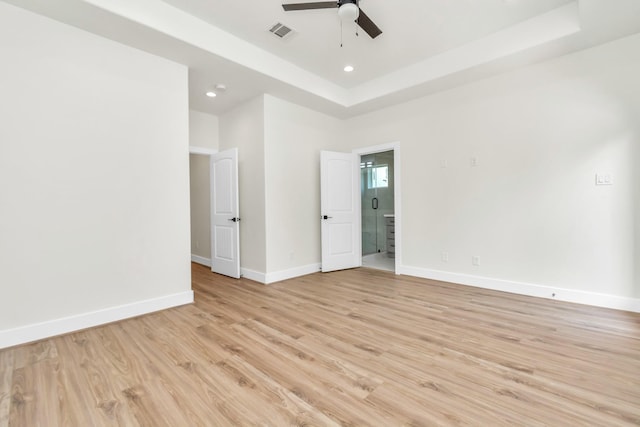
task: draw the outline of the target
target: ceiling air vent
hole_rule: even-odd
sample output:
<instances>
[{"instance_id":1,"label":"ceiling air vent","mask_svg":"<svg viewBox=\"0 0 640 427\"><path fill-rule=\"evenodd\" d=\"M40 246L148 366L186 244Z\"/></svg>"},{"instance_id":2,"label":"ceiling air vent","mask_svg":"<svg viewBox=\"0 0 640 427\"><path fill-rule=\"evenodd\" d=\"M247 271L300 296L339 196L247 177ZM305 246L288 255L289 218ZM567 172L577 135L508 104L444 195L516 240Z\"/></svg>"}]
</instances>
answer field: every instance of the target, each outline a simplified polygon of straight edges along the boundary
<instances>
[{"instance_id":1,"label":"ceiling air vent","mask_svg":"<svg viewBox=\"0 0 640 427\"><path fill-rule=\"evenodd\" d=\"M272 26L269 30L269 31L280 38L284 38L292 33L292 29L280 23L276 23L276 24Z\"/></svg>"}]
</instances>

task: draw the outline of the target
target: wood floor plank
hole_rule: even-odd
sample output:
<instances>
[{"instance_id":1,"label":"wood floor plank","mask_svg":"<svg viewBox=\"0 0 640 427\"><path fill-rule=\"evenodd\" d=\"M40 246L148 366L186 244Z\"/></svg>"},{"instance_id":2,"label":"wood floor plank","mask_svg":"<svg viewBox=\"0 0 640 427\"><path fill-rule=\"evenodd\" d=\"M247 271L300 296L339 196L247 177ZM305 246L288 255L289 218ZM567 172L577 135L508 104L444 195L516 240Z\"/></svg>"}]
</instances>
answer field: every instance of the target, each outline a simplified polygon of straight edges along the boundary
<instances>
[{"instance_id":1,"label":"wood floor plank","mask_svg":"<svg viewBox=\"0 0 640 427\"><path fill-rule=\"evenodd\" d=\"M43 360L52 359L57 357L57 350L52 340L44 340L20 346L14 349L14 369L19 369L29 365L29 364L36 363Z\"/></svg>"},{"instance_id":2,"label":"wood floor plank","mask_svg":"<svg viewBox=\"0 0 640 427\"><path fill-rule=\"evenodd\" d=\"M106 426L104 419L96 414L96 402L91 393L91 385L90 381L86 376L86 372L75 361L67 349L58 341L67 337L58 337L56 340L57 346L61 351L64 356L59 358L60 365L58 395L60 408L58 423L51 425L66 426L96 426L94 427ZM49 418L51 421L55 418Z\"/></svg>"},{"instance_id":3,"label":"wood floor plank","mask_svg":"<svg viewBox=\"0 0 640 427\"><path fill-rule=\"evenodd\" d=\"M48 419L59 420L61 417L59 399L59 363L57 359L45 359L39 362L31 364L23 368L29 375L33 377L33 393L34 397L33 408L34 412L32 418L33 426L39 425L46 426L49 424Z\"/></svg>"},{"instance_id":4,"label":"wood floor plank","mask_svg":"<svg viewBox=\"0 0 640 427\"><path fill-rule=\"evenodd\" d=\"M261 371L240 357L235 356L218 364L225 370L234 375L238 382L250 382L253 389L262 396L265 401L270 402L280 402L280 406L286 410L290 415L290 425L311 425L338 426L336 422L275 380L266 373Z\"/></svg>"},{"instance_id":5,"label":"wood floor plank","mask_svg":"<svg viewBox=\"0 0 640 427\"><path fill-rule=\"evenodd\" d=\"M345 366L339 366L332 360L316 352L305 351L303 347L296 343L287 341L286 336L279 336L274 332L256 322L249 322L236 327L242 336L263 347L277 349L277 354L281 355L282 359L298 372L303 372L318 379L330 384L334 387L359 399L364 399L376 385L373 380L365 382L366 388L358 379L362 377L353 372L349 372Z\"/></svg>"},{"instance_id":6,"label":"wood floor plank","mask_svg":"<svg viewBox=\"0 0 640 427\"><path fill-rule=\"evenodd\" d=\"M123 394L128 406L140 426L156 426L160 427L187 426L194 425L201 426L201 423L192 424L190 420L186 417L183 410L177 404L171 393L165 387L166 383L163 383L160 379L155 379L144 385L139 385L123 390Z\"/></svg>"},{"instance_id":7,"label":"wood floor plank","mask_svg":"<svg viewBox=\"0 0 640 427\"><path fill-rule=\"evenodd\" d=\"M81 370L84 377L87 381L88 387L86 391L91 397L92 406L85 409L91 413L91 418L94 422L106 425L114 424L121 425L136 425L133 415L127 407L121 394L122 384L119 384L112 368L111 360L118 360L121 356L113 358L114 353L107 353L99 337L105 328L96 328L91 330L79 332L75 334L65 336L56 341L57 347L66 354L73 364Z\"/></svg>"},{"instance_id":8,"label":"wood floor plank","mask_svg":"<svg viewBox=\"0 0 640 427\"><path fill-rule=\"evenodd\" d=\"M343 425L370 425L380 418L373 407L364 404L362 400L347 391L342 389L320 374L314 373L302 367L300 362L289 356L282 349L264 342L245 330L235 330L231 333L219 333L215 331L209 332L217 335L219 340L225 343L225 347L232 349L236 355L273 378L304 401L317 408L329 417Z\"/></svg>"},{"instance_id":9,"label":"wood floor plank","mask_svg":"<svg viewBox=\"0 0 640 427\"><path fill-rule=\"evenodd\" d=\"M162 388L174 397L182 415L190 420L190 425L208 425L207 417L201 419L211 405L217 407L226 425L237 424L238 420L246 419L256 423L261 420L252 412L248 412L242 403L252 397L247 391L246 384L237 381L222 370L219 365L201 353L189 351L188 345L175 346L175 341L180 339L184 341L184 334L173 335L169 319L159 320L161 316L159 313L153 321L143 318L136 319L135 328L129 328L129 332L135 339L139 349L156 369L156 381L151 384L162 384ZM254 396L251 401L262 417L275 425L282 425L288 419L277 408ZM151 341L150 345L145 341Z\"/></svg>"},{"instance_id":10,"label":"wood floor plank","mask_svg":"<svg viewBox=\"0 0 640 427\"><path fill-rule=\"evenodd\" d=\"M95 333L95 340L103 356L101 361L104 365L103 369L109 372L109 376L110 380L113 384L113 390L120 391L134 386L143 382L150 376L141 365L143 362L143 358L131 357L132 351L129 345L130 338L122 328L123 325L113 325L108 327L100 328Z\"/></svg>"},{"instance_id":11,"label":"wood floor plank","mask_svg":"<svg viewBox=\"0 0 640 427\"><path fill-rule=\"evenodd\" d=\"M310 275L266 286L244 279L237 280L213 274L206 267L192 265L195 304L172 309L23 346L0 350L0 427L35 426L178 426L310 425L327 426L459 426L564 426L593 425L618 427L640 425L640 313L631 313L510 294L364 269Z\"/></svg>"},{"instance_id":12,"label":"wood floor plank","mask_svg":"<svg viewBox=\"0 0 640 427\"><path fill-rule=\"evenodd\" d=\"M9 419L9 413L11 405L12 393L12 382L14 367L14 352L10 351L0 351L0 427L8 427Z\"/></svg>"},{"instance_id":13,"label":"wood floor plank","mask_svg":"<svg viewBox=\"0 0 640 427\"><path fill-rule=\"evenodd\" d=\"M12 404L10 412L8 426L21 426L46 427L53 421L60 419L60 409L58 393L58 381L59 365L56 359L45 358L39 361L31 363L14 371L13 376Z\"/></svg>"}]
</instances>

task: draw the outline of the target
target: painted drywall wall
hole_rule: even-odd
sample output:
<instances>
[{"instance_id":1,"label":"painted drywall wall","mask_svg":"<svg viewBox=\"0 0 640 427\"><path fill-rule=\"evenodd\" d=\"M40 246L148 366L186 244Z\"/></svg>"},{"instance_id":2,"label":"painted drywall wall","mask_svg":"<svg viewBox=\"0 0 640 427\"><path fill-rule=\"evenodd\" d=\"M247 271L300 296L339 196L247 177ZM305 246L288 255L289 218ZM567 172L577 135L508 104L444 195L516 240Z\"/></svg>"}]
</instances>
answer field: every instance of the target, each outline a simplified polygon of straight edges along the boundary
<instances>
[{"instance_id":1,"label":"painted drywall wall","mask_svg":"<svg viewBox=\"0 0 640 427\"><path fill-rule=\"evenodd\" d=\"M266 271L265 214L265 189L264 121L264 97L260 96L219 117L220 134L219 147L220 151L232 148L238 148L239 164L239 203L241 223L240 228L240 261L242 269L262 273Z\"/></svg>"},{"instance_id":2,"label":"painted drywall wall","mask_svg":"<svg viewBox=\"0 0 640 427\"><path fill-rule=\"evenodd\" d=\"M264 129L265 133L266 231L266 273L271 274L300 268L313 270L314 265L320 264L320 150L340 149L344 123L340 120L274 97L266 94L264 103L265 113Z\"/></svg>"},{"instance_id":3,"label":"painted drywall wall","mask_svg":"<svg viewBox=\"0 0 640 427\"><path fill-rule=\"evenodd\" d=\"M45 331L47 322L64 321L65 328L52 328L57 332L90 325L82 322L84 314L100 312L93 320L109 321L123 313L141 312L133 306L176 295L190 295L188 131L188 75L187 68L0 2L0 118L0 346L21 341L20 335L4 341L5 334L26 332L30 325L39 324Z\"/></svg>"},{"instance_id":4,"label":"painted drywall wall","mask_svg":"<svg viewBox=\"0 0 640 427\"><path fill-rule=\"evenodd\" d=\"M640 142L640 34L591 49L349 120L346 141L355 147L400 140L402 148L403 265L416 273L451 272L468 276L498 279L636 299L640 297L637 248L638 202L640 187L637 172L637 147ZM613 186L595 186L596 173L611 174ZM480 256L480 266L472 266L472 256ZM442 252L449 253L449 262L442 262Z\"/></svg>"},{"instance_id":5,"label":"painted drywall wall","mask_svg":"<svg viewBox=\"0 0 640 427\"><path fill-rule=\"evenodd\" d=\"M218 149L219 145L219 117L214 115L193 110L189 110L189 145L192 147L199 147L213 149Z\"/></svg>"},{"instance_id":6,"label":"painted drywall wall","mask_svg":"<svg viewBox=\"0 0 640 427\"><path fill-rule=\"evenodd\" d=\"M210 262L211 249L210 226L210 196L209 155L203 154L190 154L190 198L191 220L191 249L192 259L205 263ZM192 110L189 110L189 146L217 150L219 143L219 120L217 116Z\"/></svg>"}]
</instances>

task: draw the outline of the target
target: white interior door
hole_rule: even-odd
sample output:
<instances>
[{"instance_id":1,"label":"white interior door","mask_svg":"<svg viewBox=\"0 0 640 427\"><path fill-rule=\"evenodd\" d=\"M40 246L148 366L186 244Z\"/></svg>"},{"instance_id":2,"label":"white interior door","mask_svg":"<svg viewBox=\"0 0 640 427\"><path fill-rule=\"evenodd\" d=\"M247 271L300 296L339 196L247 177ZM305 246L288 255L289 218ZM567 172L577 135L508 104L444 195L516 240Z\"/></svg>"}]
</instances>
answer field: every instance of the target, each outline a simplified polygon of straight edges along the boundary
<instances>
[{"instance_id":1,"label":"white interior door","mask_svg":"<svg viewBox=\"0 0 640 427\"><path fill-rule=\"evenodd\" d=\"M321 220L322 272L358 267L361 263L359 225L360 212L359 195L359 168L357 154L321 151Z\"/></svg>"},{"instance_id":2,"label":"white interior door","mask_svg":"<svg viewBox=\"0 0 640 427\"><path fill-rule=\"evenodd\" d=\"M238 178L238 150L235 148L211 155L211 214L212 218L211 237L211 271L236 278L240 278L239 235L239 223Z\"/></svg>"}]
</instances>

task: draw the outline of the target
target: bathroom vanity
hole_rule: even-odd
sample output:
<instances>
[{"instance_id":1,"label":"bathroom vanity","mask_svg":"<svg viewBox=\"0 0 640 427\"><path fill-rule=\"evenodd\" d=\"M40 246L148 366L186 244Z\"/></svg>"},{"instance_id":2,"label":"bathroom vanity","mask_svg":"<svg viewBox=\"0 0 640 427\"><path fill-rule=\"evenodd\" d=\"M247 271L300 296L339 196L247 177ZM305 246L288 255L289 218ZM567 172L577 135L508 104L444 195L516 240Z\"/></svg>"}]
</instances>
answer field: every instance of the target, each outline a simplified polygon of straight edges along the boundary
<instances>
[{"instance_id":1,"label":"bathroom vanity","mask_svg":"<svg viewBox=\"0 0 640 427\"><path fill-rule=\"evenodd\" d=\"M384 214L386 229L386 238L387 256L390 258L395 258L395 214Z\"/></svg>"}]
</instances>

